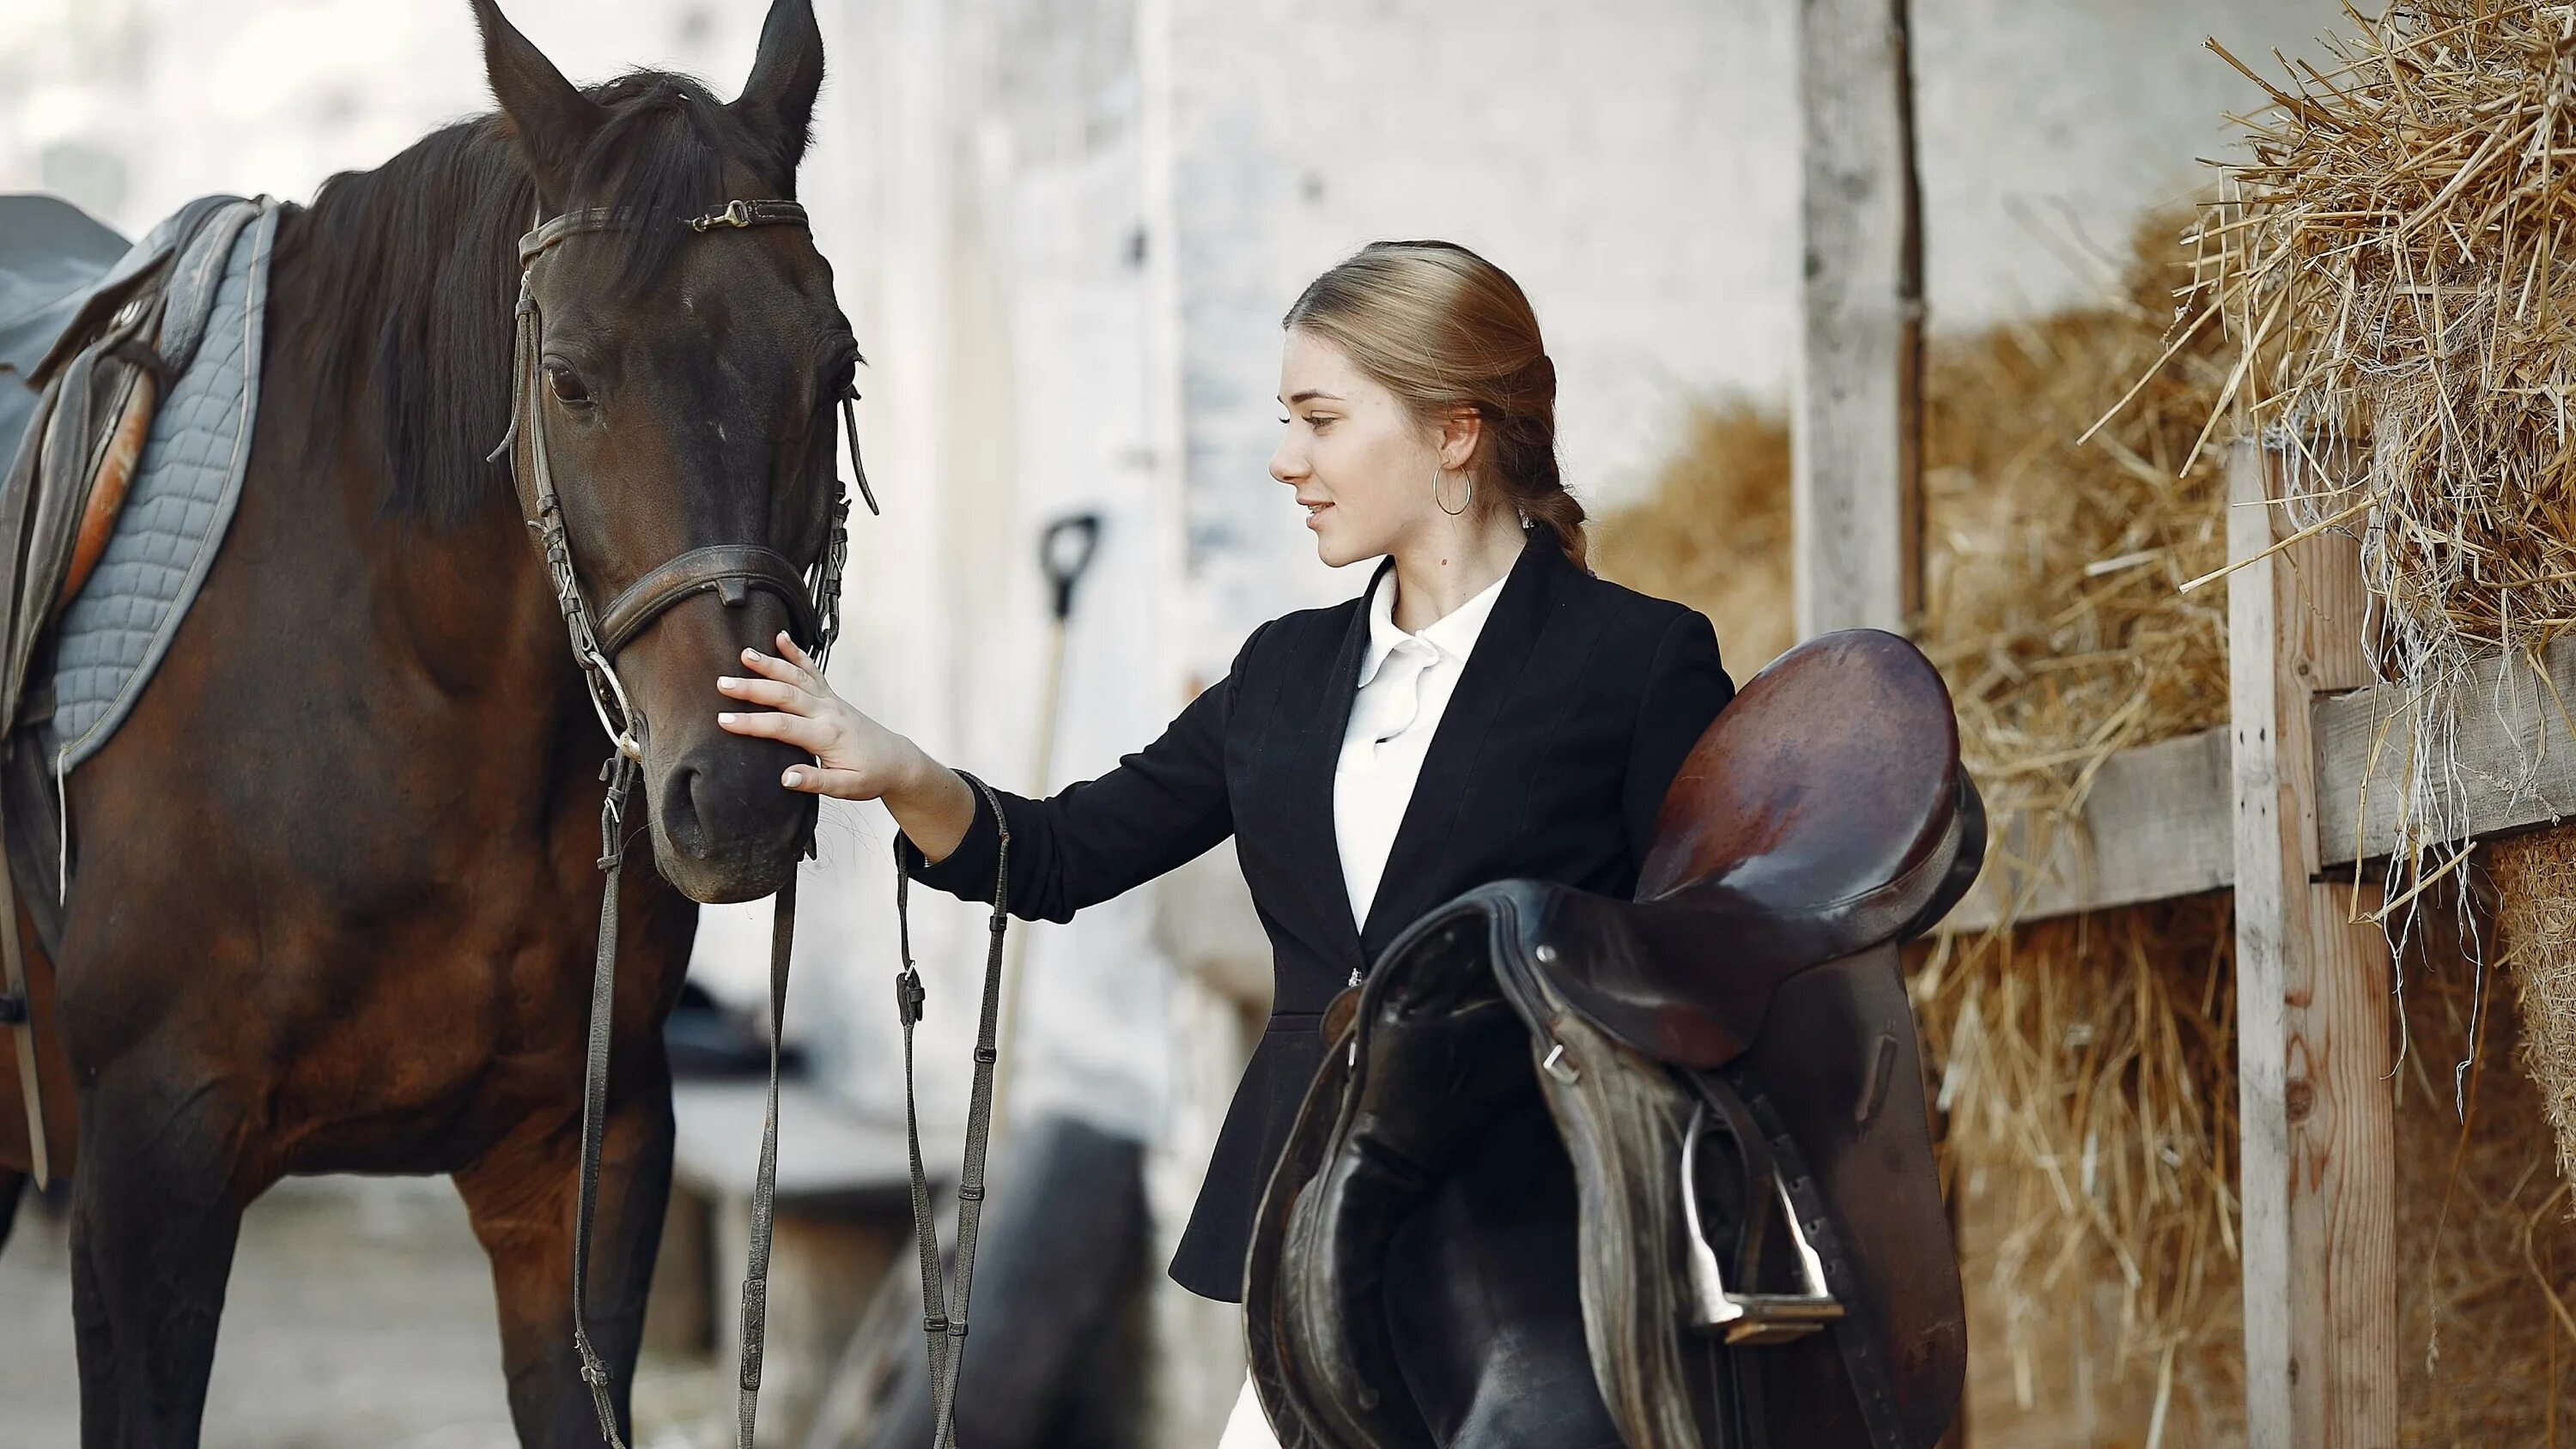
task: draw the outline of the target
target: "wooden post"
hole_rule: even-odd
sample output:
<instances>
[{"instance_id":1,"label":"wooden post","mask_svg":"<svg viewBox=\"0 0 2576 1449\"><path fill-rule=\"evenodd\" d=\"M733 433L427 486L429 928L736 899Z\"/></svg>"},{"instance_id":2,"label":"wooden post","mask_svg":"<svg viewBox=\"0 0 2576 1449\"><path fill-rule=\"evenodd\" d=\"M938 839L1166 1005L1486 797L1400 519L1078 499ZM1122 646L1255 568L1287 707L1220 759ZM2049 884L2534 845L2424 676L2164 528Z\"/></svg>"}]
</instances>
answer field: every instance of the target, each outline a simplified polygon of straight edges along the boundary
<instances>
[{"instance_id":1,"label":"wooden post","mask_svg":"<svg viewBox=\"0 0 2576 1449\"><path fill-rule=\"evenodd\" d=\"M1793 594L1799 636L1861 625L1901 632L1921 604L1919 474L1922 285L1918 190L1914 153L1907 0L1800 0L1799 20L1802 181L1802 318L1793 414Z\"/></svg>"},{"instance_id":2,"label":"wooden post","mask_svg":"<svg viewBox=\"0 0 2576 1449\"><path fill-rule=\"evenodd\" d=\"M2312 712L2315 695L2369 683L2361 648L2362 584L2352 540L2328 533L2238 570L2229 580L2230 676L2235 826L2242 1231L2248 1444L2258 1449L2393 1449L2397 1442L2397 1346L2393 1098L2388 1077L2390 961L2379 926L2353 919L2378 893L2321 879ZM2250 559L2283 535L2269 456L2244 443L2231 459L2229 557Z\"/></svg>"}]
</instances>

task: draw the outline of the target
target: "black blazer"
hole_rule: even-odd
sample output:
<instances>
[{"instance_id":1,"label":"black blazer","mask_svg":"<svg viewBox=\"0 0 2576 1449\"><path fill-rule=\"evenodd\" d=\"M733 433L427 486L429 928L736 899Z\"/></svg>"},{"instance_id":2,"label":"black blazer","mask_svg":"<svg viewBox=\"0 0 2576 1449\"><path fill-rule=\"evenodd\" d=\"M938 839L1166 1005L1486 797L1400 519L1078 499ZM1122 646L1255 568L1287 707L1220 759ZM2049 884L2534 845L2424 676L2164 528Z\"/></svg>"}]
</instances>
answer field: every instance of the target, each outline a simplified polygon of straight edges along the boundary
<instances>
[{"instance_id":1,"label":"black blazer","mask_svg":"<svg viewBox=\"0 0 2576 1449\"><path fill-rule=\"evenodd\" d=\"M1366 598L1282 616L1253 632L1224 680L1200 694L1159 739L1106 774L1041 801L1000 794L1010 830L1011 913L1057 922L1197 857L1232 833L1251 895L1273 947L1276 985L1272 1018L1230 1107L1171 1276L1206 1297L1238 1301L1252 1220L1300 1103L1323 1058L1319 1019L1329 1001L1415 918L1467 889L1503 878L1538 878L1618 896L1631 895L1662 799L1683 757L1734 691L1704 616L1574 569L1546 533L1535 530L1497 599L1436 730L1366 921L1354 924L1335 839L1334 778L1368 636ZM968 899L991 899L999 832L979 793L975 824L950 856L925 868L916 850L901 851L916 879Z\"/></svg>"}]
</instances>

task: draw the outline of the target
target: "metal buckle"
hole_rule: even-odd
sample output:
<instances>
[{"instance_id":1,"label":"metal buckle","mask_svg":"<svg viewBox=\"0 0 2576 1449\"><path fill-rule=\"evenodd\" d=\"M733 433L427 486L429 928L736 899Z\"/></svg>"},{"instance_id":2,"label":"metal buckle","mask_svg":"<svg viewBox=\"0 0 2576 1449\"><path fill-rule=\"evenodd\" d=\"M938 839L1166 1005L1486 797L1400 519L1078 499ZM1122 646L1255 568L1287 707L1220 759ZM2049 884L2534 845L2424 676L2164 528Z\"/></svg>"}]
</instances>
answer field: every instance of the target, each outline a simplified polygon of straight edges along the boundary
<instances>
[{"instance_id":1,"label":"metal buckle","mask_svg":"<svg viewBox=\"0 0 2576 1449\"><path fill-rule=\"evenodd\" d=\"M1843 1316L1844 1311L1826 1285L1821 1260L1809 1242L1784 1186L1775 1173L1768 1174L1798 1258L1802 1292L1794 1294L1739 1293L1727 1290L1718 1260L1706 1237L1698 1200L1695 1154L1709 1117L1706 1102L1695 1103L1680 1155L1680 1187L1685 1219L1692 1322L1695 1327L1722 1332L1728 1345L1766 1345L1794 1341ZM1758 1205L1748 1204L1747 1211L1758 1211Z\"/></svg>"},{"instance_id":2,"label":"metal buckle","mask_svg":"<svg viewBox=\"0 0 2576 1449\"><path fill-rule=\"evenodd\" d=\"M696 232L702 233L716 226L731 226L745 229L754 223L749 203L739 198L728 202L722 211L690 219L688 225Z\"/></svg>"}]
</instances>

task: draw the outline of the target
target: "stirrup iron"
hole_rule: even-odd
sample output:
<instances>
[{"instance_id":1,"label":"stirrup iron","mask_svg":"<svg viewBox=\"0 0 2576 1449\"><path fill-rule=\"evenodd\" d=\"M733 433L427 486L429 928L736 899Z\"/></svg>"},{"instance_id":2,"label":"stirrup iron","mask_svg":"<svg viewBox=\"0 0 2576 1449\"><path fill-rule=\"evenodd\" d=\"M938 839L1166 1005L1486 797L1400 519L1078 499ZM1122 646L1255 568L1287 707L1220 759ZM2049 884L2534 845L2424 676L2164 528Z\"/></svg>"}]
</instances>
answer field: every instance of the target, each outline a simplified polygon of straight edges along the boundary
<instances>
[{"instance_id":1,"label":"stirrup iron","mask_svg":"<svg viewBox=\"0 0 2576 1449\"><path fill-rule=\"evenodd\" d=\"M1808 1240L1796 1210L1775 1170L1759 1174L1771 1187L1795 1248L1802 1292L1786 1294L1729 1291L1719 1261L1705 1234L1696 1177L1698 1145L1708 1125L1708 1104L1696 1101L1683 1140L1679 1164L1680 1188L1687 1238L1691 1323L1696 1329L1723 1334L1726 1344L1756 1346L1795 1341L1842 1317L1844 1309L1827 1288L1821 1259Z\"/></svg>"}]
</instances>

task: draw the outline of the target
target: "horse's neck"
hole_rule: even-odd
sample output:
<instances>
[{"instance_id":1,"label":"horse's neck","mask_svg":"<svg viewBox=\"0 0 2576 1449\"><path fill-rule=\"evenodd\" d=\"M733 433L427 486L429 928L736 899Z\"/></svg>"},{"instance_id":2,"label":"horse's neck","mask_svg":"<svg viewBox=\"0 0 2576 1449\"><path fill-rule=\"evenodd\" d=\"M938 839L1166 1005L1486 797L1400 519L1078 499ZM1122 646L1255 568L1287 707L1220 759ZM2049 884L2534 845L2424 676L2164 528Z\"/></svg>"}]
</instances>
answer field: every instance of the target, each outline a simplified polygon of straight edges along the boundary
<instances>
[{"instance_id":1,"label":"horse's neck","mask_svg":"<svg viewBox=\"0 0 2576 1449\"><path fill-rule=\"evenodd\" d=\"M514 720L527 720L536 701L553 706L537 711L551 727L587 717L548 580L508 486L495 488L468 516L441 526L388 511L379 419L370 400L380 378L326 376L329 349L299 344L298 329L364 325L309 267L301 266L291 233L282 237L269 307L273 343L267 396L347 409L334 427L308 422L275 486L301 495L290 505L322 544L357 562L353 570L332 570L356 596L334 599L332 607L364 611L383 646L375 666L422 676L464 714L463 727L479 729L483 702L505 701Z\"/></svg>"}]
</instances>

